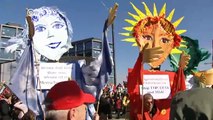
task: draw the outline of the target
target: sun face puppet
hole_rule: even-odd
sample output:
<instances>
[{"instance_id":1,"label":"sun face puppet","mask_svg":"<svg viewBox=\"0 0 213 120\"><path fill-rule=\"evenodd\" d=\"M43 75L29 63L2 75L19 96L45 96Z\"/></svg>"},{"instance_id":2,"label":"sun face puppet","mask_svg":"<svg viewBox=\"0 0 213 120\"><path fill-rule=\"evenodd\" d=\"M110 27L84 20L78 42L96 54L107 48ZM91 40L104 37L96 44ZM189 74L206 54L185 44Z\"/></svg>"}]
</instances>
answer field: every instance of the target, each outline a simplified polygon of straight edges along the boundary
<instances>
[{"instance_id":1,"label":"sun face puppet","mask_svg":"<svg viewBox=\"0 0 213 120\"><path fill-rule=\"evenodd\" d=\"M130 119L135 119L139 120L145 117L144 119L156 119L160 120L169 119L170 105L171 99L178 91L185 90L185 78L183 70L187 66L190 56L186 55L183 52L180 57L179 64L178 62L179 67L176 73L172 72L160 71L159 67L168 57L172 50L176 50L179 45L180 47L181 39L180 34L186 32L186 30L176 30L177 26L180 24L184 17L180 18L174 22L171 23L175 9L173 9L166 18L166 4L164 4L162 8L158 14L156 6L154 3L153 14L144 2L142 2L145 9L145 13L141 12L132 2L131 4L133 8L137 14L128 13L134 20L126 19L124 20L132 26L122 28L128 32L122 33L120 34L127 37L123 40L126 42L132 42L134 46L139 46L139 55L137 60L133 68L128 70L128 80L127 84L128 92L130 96ZM145 114L150 114L145 112L143 107L144 105L140 95L143 95L150 92L152 94L155 100L157 112L150 118ZM169 88L169 94L163 98L158 98L159 94L155 93L155 90L159 90L160 87L165 87L165 84L155 84L166 79L158 77L162 75L166 76L168 82L167 88ZM151 70L144 70L143 67L144 62L151 66ZM150 87L150 91L146 90L144 86ZM153 79L158 79L158 81L153 84ZM145 76L149 76L149 78L145 78ZM143 86L142 89L138 86Z\"/></svg>"},{"instance_id":2,"label":"sun face puppet","mask_svg":"<svg viewBox=\"0 0 213 120\"><path fill-rule=\"evenodd\" d=\"M181 38L179 35L187 31L185 30L176 30L177 27L183 19L184 17L179 18L178 20L172 23L171 21L175 10L173 9L169 14L167 18L166 15L166 4L163 6L159 14L158 13L156 7L154 3L153 13L151 13L149 9L145 3L143 1L143 3L146 13L141 12L132 2L131 4L134 10L136 11L137 15L133 14L129 12L128 14L134 19L132 20L128 19L124 20L132 26L128 27L124 27L123 29L127 31L126 33L122 33L120 34L129 37L123 40L125 41L134 43L133 44L133 46L138 46L140 51L142 51L146 46L146 52L143 53L145 58L143 59L153 68L155 68L162 64L166 59L172 50L180 45Z\"/></svg>"}]
</instances>

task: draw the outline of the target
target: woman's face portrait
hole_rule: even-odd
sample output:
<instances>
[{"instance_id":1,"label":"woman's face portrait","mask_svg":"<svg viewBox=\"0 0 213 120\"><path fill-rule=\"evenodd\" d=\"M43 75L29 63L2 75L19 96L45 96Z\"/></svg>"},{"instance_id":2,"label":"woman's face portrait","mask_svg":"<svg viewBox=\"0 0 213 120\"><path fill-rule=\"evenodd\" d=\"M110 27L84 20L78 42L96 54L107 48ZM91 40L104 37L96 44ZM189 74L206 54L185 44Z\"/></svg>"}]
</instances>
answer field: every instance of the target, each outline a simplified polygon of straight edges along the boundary
<instances>
[{"instance_id":1,"label":"woman's face portrait","mask_svg":"<svg viewBox=\"0 0 213 120\"><path fill-rule=\"evenodd\" d=\"M164 52L157 61L151 62L150 61L149 65L154 68L157 67L163 63L166 59L170 53L174 46L174 37L173 35L169 33L164 30L160 23L155 23L157 24L151 24L150 26L146 26L143 30L142 35L140 37L140 41L144 43L142 44L147 44L148 42L148 48L161 47L162 51Z\"/></svg>"},{"instance_id":2,"label":"woman's face portrait","mask_svg":"<svg viewBox=\"0 0 213 120\"><path fill-rule=\"evenodd\" d=\"M34 48L35 48L38 53L48 58L48 59L55 60L59 59L67 50L67 46L66 48L68 37L68 33L67 26L64 20L61 16L59 16L58 12L48 9L49 10L43 9L41 9L40 13L36 13L39 15L37 16L32 16L32 20L34 24L35 29L35 33L33 37Z\"/></svg>"}]
</instances>

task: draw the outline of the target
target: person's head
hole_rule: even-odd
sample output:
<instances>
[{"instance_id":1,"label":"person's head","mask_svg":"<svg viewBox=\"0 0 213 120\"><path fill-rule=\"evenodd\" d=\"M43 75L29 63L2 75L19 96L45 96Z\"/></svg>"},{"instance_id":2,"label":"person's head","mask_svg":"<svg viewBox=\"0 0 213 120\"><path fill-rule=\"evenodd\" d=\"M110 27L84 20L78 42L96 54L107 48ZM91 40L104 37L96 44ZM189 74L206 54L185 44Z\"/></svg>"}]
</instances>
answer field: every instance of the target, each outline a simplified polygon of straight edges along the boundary
<instances>
[{"instance_id":1,"label":"person's head","mask_svg":"<svg viewBox=\"0 0 213 120\"><path fill-rule=\"evenodd\" d=\"M95 98L91 95L83 92L77 84L76 82L71 80L72 81L68 81L60 82L53 86L50 90L45 99L46 113L46 120L85 120L86 116L86 104L89 103L93 103L95 102Z\"/></svg>"},{"instance_id":2,"label":"person's head","mask_svg":"<svg viewBox=\"0 0 213 120\"><path fill-rule=\"evenodd\" d=\"M154 105L154 101L153 97L150 93L146 93L143 97L144 103L144 107L145 111L149 111L149 113L152 109Z\"/></svg>"},{"instance_id":3,"label":"person's head","mask_svg":"<svg viewBox=\"0 0 213 120\"><path fill-rule=\"evenodd\" d=\"M134 18L134 20L130 20L128 19L125 21L129 23L133 26L131 27L125 27L124 29L130 32L128 33L124 33L121 35L133 37L132 39L128 38L125 41L134 43L133 46L138 46L140 50L140 52L147 43L148 45L148 49L151 48L160 47L163 51L164 52L157 61L151 62L148 64L153 68L155 68L162 64L166 59L172 50L174 48L180 45L181 37L178 35L185 31L184 30L180 31L176 31L176 28L181 21L182 21L183 17L181 18L177 21L173 23L171 21L173 16L174 10L170 13L168 17L167 18L165 13L166 9L166 5L165 3L159 14L157 13L157 9L155 5L154 6L154 10L152 14L149 9L145 3L143 2L144 7L146 11L146 13L144 13L137 8L131 3L134 9L138 15L133 14L129 13L130 16Z\"/></svg>"},{"instance_id":4,"label":"person's head","mask_svg":"<svg viewBox=\"0 0 213 120\"><path fill-rule=\"evenodd\" d=\"M65 14L60 11L59 9L51 7L40 7L42 8L34 9L29 9L29 12L28 12L31 17L32 21L34 25L35 31L33 38L34 47L39 54L51 60L59 60L62 55L71 47L72 29L70 21L66 18Z\"/></svg>"},{"instance_id":5,"label":"person's head","mask_svg":"<svg viewBox=\"0 0 213 120\"><path fill-rule=\"evenodd\" d=\"M209 88L194 88L184 91L178 92L172 99L170 107L170 120L213 120L213 109L212 102L213 94L213 90Z\"/></svg>"}]
</instances>

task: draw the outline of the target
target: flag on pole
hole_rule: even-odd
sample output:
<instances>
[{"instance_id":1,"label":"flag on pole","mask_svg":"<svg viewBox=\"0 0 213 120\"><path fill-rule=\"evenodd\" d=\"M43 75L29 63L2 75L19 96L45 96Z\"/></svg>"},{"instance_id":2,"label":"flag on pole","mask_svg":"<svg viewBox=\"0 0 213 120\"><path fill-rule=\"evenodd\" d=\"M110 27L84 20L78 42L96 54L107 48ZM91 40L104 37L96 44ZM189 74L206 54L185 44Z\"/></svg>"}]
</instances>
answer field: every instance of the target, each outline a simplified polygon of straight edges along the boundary
<instances>
[{"instance_id":1,"label":"flag on pole","mask_svg":"<svg viewBox=\"0 0 213 120\"><path fill-rule=\"evenodd\" d=\"M112 59L109 45L107 37L107 32L108 28L107 24L108 20L106 20L104 26L103 32L103 36L102 47L101 52L97 58L88 65L83 64L82 68L81 66L82 71L82 75L83 77L81 81L80 85L84 91L93 95L98 101L100 98L102 89L106 84L108 82L109 76L110 75L112 71L113 63ZM91 120L92 119L95 112L95 110L94 105L88 105L87 115L86 119L89 120Z\"/></svg>"},{"instance_id":2,"label":"flag on pole","mask_svg":"<svg viewBox=\"0 0 213 120\"><path fill-rule=\"evenodd\" d=\"M91 94L97 98L97 100L99 100L101 95L102 94L100 94L103 88L106 84L108 82L109 76L110 75L112 71L113 63L111 55L111 53L109 45L107 38L107 32L108 28L113 22L116 16L115 16L118 6L118 4L115 4L113 8L110 8L110 13L106 21L105 22L103 30L102 49L100 55L93 61L88 65L85 65L85 64L81 67L82 71L81 72L83 80L79 83L84 87L82 89L86 92ZM88 108L86 120L91 120L92 117L93 119L94 111L94 105L89 105Z\"/></svg>"},{"instance_id":3,"label":"flag on pole","mask_svg":"<svg viewBox=\"0 0 213 120\"><path fill-rule=\"evenodd\" d=\"M102 48L101 52L97 58L88 65L87 66L85 65L82 66L82 71L84 78L85 83L85 87L84 90L89 92L94 95L97 99L100 97L99 94L101 90L106 84L108 82L109 76L110 75L112 71L113 63L112 59L109 45L107 37L107 21L106 19L103 31L103 35Z\"/></svg>"},{"instance_id":4,"label":"flag on pole","mask_svg":"<svg viewBox=\"0 0 213 120\"><path fill-rule=\"evenodd\" d=\"M97 58L88 65L86 65L86 61L84 60L72 61L71 63L75 65L75 76L74 80L76 80L79 85L84 92L92 94L98 100L100 96L101 90L106 84L108 81L110 73L111 75L113 65L109 44L107 38L107 21L106 19L103 31L103 36L102 47L101 52ZM95 109L93 104L91 104L86 107L88 107L86 120L92 120L93 116L95 112Z\"/></svg>"},{"instance_id":5,"label":"flag on pole","mask_svg":"<svg viewBox=\"0 0 213 120\"><path fill-rule=\"evenodd\" d=\"M38 96L37 87L37 82L35 76L34 69L34 65L33 54L32 49L31 40L29 40L28 45L25 49L21 57L16 70L12 77L9 85L8 86L11 90L24 104L28 106L29 110L30 109L37 115L41 114L42 112L40 101L42 101L38 98L42 96Z\"/></svg>"}]
</instances>

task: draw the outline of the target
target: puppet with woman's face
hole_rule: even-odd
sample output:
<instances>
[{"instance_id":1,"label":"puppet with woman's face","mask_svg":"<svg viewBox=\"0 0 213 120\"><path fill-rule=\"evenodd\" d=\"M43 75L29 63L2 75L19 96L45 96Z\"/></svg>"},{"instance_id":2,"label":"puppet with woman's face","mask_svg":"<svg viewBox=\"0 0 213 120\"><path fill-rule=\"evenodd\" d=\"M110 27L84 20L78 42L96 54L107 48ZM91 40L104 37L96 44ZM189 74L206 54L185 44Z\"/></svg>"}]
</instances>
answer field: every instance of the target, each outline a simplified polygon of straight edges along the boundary
<instances>
[{"instance_id":1,"label":"puppet with woman's face","mask_svg":"<svg viewBox=\"0 0 213 120\"><path fill-rule=\"evenodd\" d=\"M31 10L29 12L32 19L32 21L34 25L35 33L33 37L33 41L35 50L41 55L51 60L59 60L62 55L66 52L68 51L68 50L71 46L71 36L72 32L69 20L67 19L66 18L64 14L63 14L57 9L52 8L48 7L42 7L37 9Z\"/></svg>"},{"instance_id":2,"label":"puppet with woman's face","mask_svg":"<svg viewBox=\"0 0 213 120\"><path fill-rule=\"evenodd\" d=\"M144 2L141 2L144 6L146 12L144 13L141 11L131 3L133 8L137 14L127 13L134 19L132 20L128 19L124 20L132 25L124 28L127 32L120 34L128 37L123 41L130 42L134 42L133 46L139 46L139 55L137 60L133 68L128 70L128 79L127 84L128 92L130 96L130 118L140 120L145 116L146 119L157 119L162 120L169 119L169 111L170 99L168 96L173 97L178 91L185 90L185 77L183 71L187 64L190 57L182 53L180 57L179 68L177 73L173 72L160 71L159 66L166 60L168 56L171 52L173 50L180 45L181 39L180 34L186 32L186 30L176 30L177 27L181 21L182 21L183 17L172 23L171 21L174 13L173 9L166 18L166 3L162 8L158 14L157 9L154 3L153 14ZM145 112L142 106L146 103L142 103L141 96L147 92L151 92L144 89L137 88L141 85L146 85L154 88L154 85L149 83L154 83L158 86L157 82L153 82L152 80L156 79L156 75L162 76L162 74L168 77L169 85L166 87L171 88L169 95L163 99L158 97L153 95L154 98L157 99L156 106L160 114L154 114L155 118L150 118L146 111ZM148 63L151 67L152 70L144 70L143 65L144 63ZM150 77L145 79L145 75ZM159 82L163 78L158 78ZM142 91L144 92L140 92L139 89Z\"/></svg>"},{"instance_id":3,"label":"puppet with woman's face","mask_svg":"<svg viewBox=\"0 0 213 120\"><path fill-rule=\"evenodd\" d=\"M130 27L125 27L124 29L130 32L128 33L121 33L122 35L127 36L131 36L134 38L128 38L123 41L132 42L134 42L133 46L138 46L140 51L143 55L143 61L148 63L152 68L156 68L160 66L163 63L174 48L179 46L180 44L181 38L179 34L183 33L187 30L182 30L176 31L176 28L181 21L182 21L183 17L171 24L171 20L173 16L174 12L174 9L167 18L165 14L166 4L163 6L158 16L157 10L154 3L154 10L153 15L148 8L145 3L143 3L146 11L146 14L145 14L137 8L132 4L132 5L134 9L138 15L137 15L130 13L128 14L131 16L136 20L132 20L126 19L126 22L130 23L130 24L134 26Z\"/></svg>"}]
</instances>

